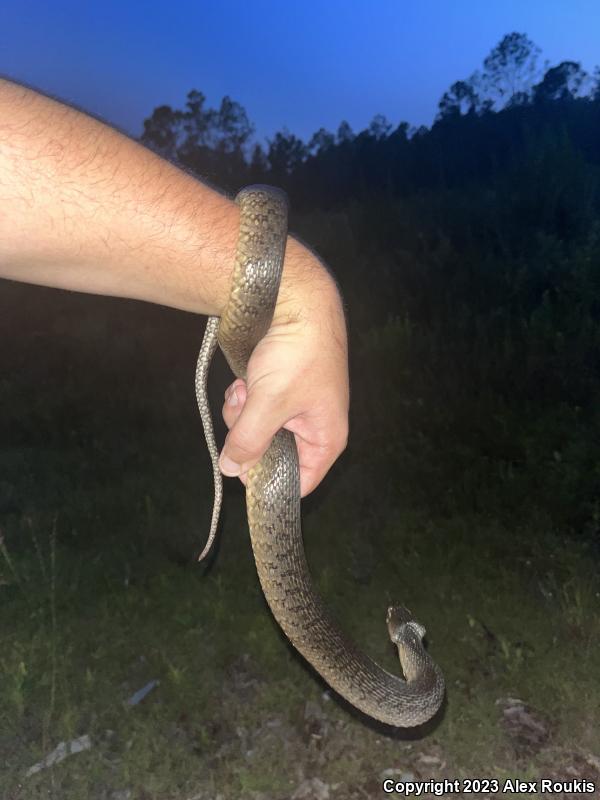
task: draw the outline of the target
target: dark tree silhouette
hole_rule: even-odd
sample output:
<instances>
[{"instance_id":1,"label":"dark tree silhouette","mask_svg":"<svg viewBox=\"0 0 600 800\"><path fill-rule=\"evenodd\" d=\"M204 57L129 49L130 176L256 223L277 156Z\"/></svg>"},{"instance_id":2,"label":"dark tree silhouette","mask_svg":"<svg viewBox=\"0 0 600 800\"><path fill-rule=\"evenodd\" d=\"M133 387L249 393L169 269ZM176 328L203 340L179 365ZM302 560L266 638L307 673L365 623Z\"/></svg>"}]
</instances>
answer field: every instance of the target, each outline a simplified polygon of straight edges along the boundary
<instances>
[{"instance_id":1,"label":"dark tree silhouette","mask_svg":"<svg viewBox=\"0 0 600 800\"><path fill-rule=\"evenodd\" d=\"M531 88L538 76L538 58L541 51L524 33L513 32L504 36L485 59L483 65L483 71L477 79L487 99L491 101L494 108L498 110L502 108L521 104L528 99Z\"/></svg>"},{"instance_id":2,"label":"dark tree silhouette","mask_svg":"<svg viewBox=\"0 0 600 800\"><path fill-rule=\"evenodd\" d=\"M274 176L284 178L290 174L301 165L307 155L307 146L297 137L284 128L284 131L276 133L274 138L268 142L269 146L267 156L270 169Z\"/></svg>"},{"instance_id":3,"label":"dark tree silhouette","mask_svg":"<svg viewBox=\"0 0 600 800\"><path fill-rule=\"evenodd\" d=\"M338 144L349 142L354 138L354 134L351 127L348 122L344 120L340 124L336 136L336 140Z\"/></svg>"},{"instance_id":4,"label":"dark tree silhouette","mask_svg":"<svg viewBox=\"0 0 600 800\"><path fill-rule=\"evenodd\" d=\"M585 83L588 76L579 63L570 61L565 61L546 72L541 82L533 87L533 98L535 102L546 102L571 100L578 96L580 89Z\"/></svg>"},{"instance_id":5,"label":"dark tree silhouette","mask_svg":"<svg viewBox=\"0 0 600 800\"><path fill-rule=\"evenodd\" d=\"M334 146L335 142L335 136L323 128L320 128L311 138L307 146L308 152L313 153L320 151L324 152Z\"/></svg>"},{"instance_id":6,"label":"dark tree silhouette","mask_svg":"<svg viewBox=\"0 0 600 800\"><path fill-rule=\"evenodd\" d=\"M595 101L600 101L600 66L595 68L594 75L594 80L595 82L593 87L591 96Z\"/></svg>"},{"instance_id":7,"label":"dark tree silhouette","mask_svg":"<svg viewBox=\"0 0 600 800\"><path fill-rule=\"evenodd\" d=\"M453 116L459 116L475 112L479 110L481 106L481 101L472 82L466 81L456 81L443 95L439 103L439 112L438 119L441 119Z\"/></svg>"},{"instance_id":8,"label":"dark tree silhouette","mask_svg":"<svg viewBox=\"0 0 600 800\"><path fill-rule=\"evenodd\" d=\"M177 153L179 136L181 124L181 112L175 111L167 104L156 108L148 119L144 120L143 127L143 132L140 138L142 142L153 149L166 158L174 159Z\"/></svg>"},{"instance_id":9,"label":"dark tree silhouette","mask_svg":"<svg viewBox=\"0 0 600 800\"><path fill-rule=\"evenodd\" d=\"M238 103L225 96L222 101L215 122L215 127L218 139L218 145L224 153L239 153L243 150L254 132L254 127L250 122L244 108Z\"/></svg>"},{"instance_id":10,"label":"dark tree silhouette","mask_svg":"<svg viewBox=\"0 0 600 800\"><path fill-rule=\"evenodd\" d=\"M392 128L392 124L387 119L384 114L376 114L373 118L369 126L369 134L377 140L381 140L387 137Z\"/></svg>"},{"instance_id":11,"label":"dark tree silhouette","mask_svg":"<svg viewBox=\"0 0 600 800\"><path fill-rule=\"evenodd\" d=\"M257 143L253 146L250 164L250 175L249 173L250 182L260 182L264 180L264 176L268 173L268 162L267 157L261 145Z\"/></svg>"},{"instance_id":12,"label":"dark tree silhouette","mask_svg":"<svg viewBox=\"0 0 600 800\"><path fill-rule=\"evenodd\" d=\"M149 119L145 120L141 141L156 150L162 155L176 161L191 170L230 189L234 188L239 180L248 174L247 147L254 130L243 107L228 96L224 96L218 109L207 107L205 95L197 90L191 90L188 94L184 110L174 110L167 106L157 107ZM255 160L254 173L264 172L263 168Z\"/></svg>"}]
</instances>

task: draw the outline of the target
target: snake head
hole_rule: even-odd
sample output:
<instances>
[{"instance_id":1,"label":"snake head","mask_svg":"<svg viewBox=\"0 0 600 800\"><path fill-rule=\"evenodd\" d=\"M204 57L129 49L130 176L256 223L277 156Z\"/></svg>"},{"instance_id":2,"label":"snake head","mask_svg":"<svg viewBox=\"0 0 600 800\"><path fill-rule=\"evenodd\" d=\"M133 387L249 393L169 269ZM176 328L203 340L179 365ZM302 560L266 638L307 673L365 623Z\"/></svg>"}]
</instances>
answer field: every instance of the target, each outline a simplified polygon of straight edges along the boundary
<instances>
[{"instance_id":1,"label":"snake head","mask_svg":"<svg viewBox=\"0 0 600 800\"><path fill-rule=\"evenodd\" d=\"M418 637L421 642L424 637L427 630L421 624L415 621L411 612L405 606L391 606L387 608L386 621L390 638L393 643L397 645L402 643L409 635L409 631Z\"/></svg>"},{"instance_id":2,"label":"snake head","mask_svg":"<svg viewBox=\"0 0 600 800\"><path fill-rule=\"evenodd\" d=\"M405 679L409 683L416 681L423 672L428 659L423 642L426 631L424 627L413 619L410 611L403 606L388 607L386 620L389 634L391 641L397 646L400 662Z\"/></svg>"}]
</instances>

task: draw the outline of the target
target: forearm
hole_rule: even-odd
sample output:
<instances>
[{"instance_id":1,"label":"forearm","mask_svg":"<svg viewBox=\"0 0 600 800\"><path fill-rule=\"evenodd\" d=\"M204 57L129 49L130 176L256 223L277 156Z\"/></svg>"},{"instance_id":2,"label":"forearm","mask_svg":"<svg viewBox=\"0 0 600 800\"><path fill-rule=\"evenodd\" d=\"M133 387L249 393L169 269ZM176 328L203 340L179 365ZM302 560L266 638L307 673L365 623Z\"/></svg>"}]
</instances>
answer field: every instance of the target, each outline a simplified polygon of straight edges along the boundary
<instances>
[{"instance_id":1,"label":"forearm","mask_svg":"<svg viewBox=\"0 0 600 800\"><path fill-rule=\"evenodd\" d=\"M0 80L0 277L87 292L135 298L200 313L219 314L228 296L240 218L236 204L110 127L78 111L11 82ZM326 278L316 259L295 241L290 241L286 258L284 294L293 292L294 283L304 284L307 278L322 283Z\"/></svg>"}]
</instances>

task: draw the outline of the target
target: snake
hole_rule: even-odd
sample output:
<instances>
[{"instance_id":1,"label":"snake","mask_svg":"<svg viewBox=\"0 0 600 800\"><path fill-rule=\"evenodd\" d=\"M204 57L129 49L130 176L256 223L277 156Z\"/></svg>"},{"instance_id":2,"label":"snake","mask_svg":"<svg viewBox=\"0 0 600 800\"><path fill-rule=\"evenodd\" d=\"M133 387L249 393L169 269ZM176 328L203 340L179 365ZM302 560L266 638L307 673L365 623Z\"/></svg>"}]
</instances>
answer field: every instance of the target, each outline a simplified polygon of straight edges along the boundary
<instances>
[{"instance_id":1,"label":"snake","mask_svg":"<svg viewBox=\"0 0 600 800\"><path fill-rule=\"evenodd\" d=\"M441 706L445 693L443 673L423 645L425 629L404 606L390 606L385 620L391 642L396 646L404 678L388 672L357 647L336 623L313 586L303 544L299 460L294 434L284 428L278 430L263 457L247 472L246 503L249 532L258 577L267 604L287 639L333 690L362 713L388 725L405 728L420 725L432 718ZM229 299L221 315L208 317L198 359L195 380L196 396L213 470L215 490L210 532L199 560L206 556L215 540L223 494L221 475L207 392L209 364L218 345L235 376L246 380L248 362L255 346L269 330L276 304L283 267L287 233L288 202L285 192L270 186L254 185L243 188L235 198L240 213L240 228Z\"/></svg>"}]
</instances>

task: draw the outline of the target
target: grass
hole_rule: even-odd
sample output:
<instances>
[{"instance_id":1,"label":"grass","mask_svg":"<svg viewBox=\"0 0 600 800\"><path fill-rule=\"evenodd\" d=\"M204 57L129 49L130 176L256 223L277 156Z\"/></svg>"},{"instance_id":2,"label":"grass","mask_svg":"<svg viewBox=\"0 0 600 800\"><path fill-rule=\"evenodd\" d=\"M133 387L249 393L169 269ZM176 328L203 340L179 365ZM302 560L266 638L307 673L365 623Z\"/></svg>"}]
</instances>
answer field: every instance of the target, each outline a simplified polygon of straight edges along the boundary
<instances>
[{"instance_id":1,"label":"grass","mask_svg":"<svg viewBox=\"0 0 600 800\"><path fill-rule=\"evenodd\" d=\"M242 490L228 481L225 518L218 553L207 568L193 563L209 519L212 489L191 387L199 325L191 316L9 286L3 300L8 310L29 301L28 325L20 321L21 345L3 354L0 478L0 796L5 800L34 800L45 797L187 800L194 798L287 798L305 778L319 777L337 797L378 797L383 769L453 776L530 776L588 754L599 756L600 590L593 547L564 537L548 516L534 508L516 524L466 507L452 514L433 513L410 498L403 474L389 473L384 493L351 452L305 506L305 539L315 581L346 630L391 671L399 671L385 632L384 613L389 601L405 602L427 627L430 650L445 671L448 698L442 717L419 732L396 733L366 722L325 693L326 688L291 651L268 614L254 571L245 524ZM543 746L530 748L505 731L500 700L519 697L542 719L550 734ZM89 734L93 747L27 779L24 773L63 741ZM128 706L127 698L153 679L161 682L138 706ZM33 332L54 327L41 352Z\"/></svg>"}]
</instances>

